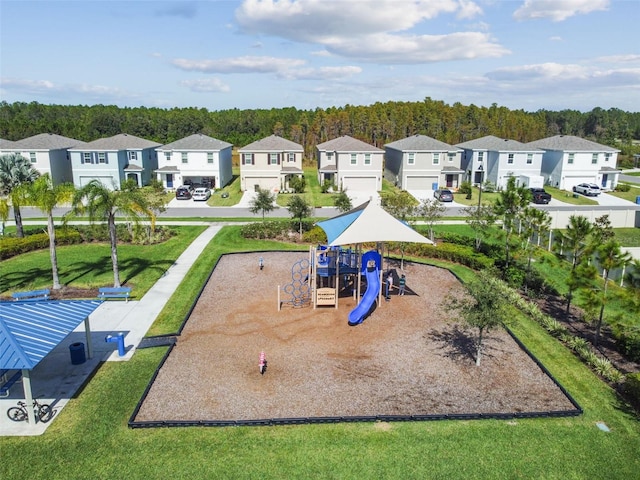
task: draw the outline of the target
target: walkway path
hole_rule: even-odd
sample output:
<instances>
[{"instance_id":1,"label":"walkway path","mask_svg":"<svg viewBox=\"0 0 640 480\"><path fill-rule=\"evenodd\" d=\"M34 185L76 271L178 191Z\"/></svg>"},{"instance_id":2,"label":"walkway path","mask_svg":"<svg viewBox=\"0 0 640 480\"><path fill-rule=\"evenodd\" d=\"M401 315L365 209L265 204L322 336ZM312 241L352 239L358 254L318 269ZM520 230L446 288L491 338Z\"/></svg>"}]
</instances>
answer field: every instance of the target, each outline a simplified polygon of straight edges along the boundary
<instances>
[{"instance_id":1,"label":"walkway path","mask_svg":"<svg viewBox=\"0 0 640 480\"><path fill-rule=\"evenodd\" d=\"M102 361L126 361L131 359L136 348L168 301L204 249L223 226L210 226L188 246L176 261L144 296L140 300L122 301L105 301L90 315L91 337L94 350L92 358L79 365L71 365L69 347L72 343L85 341L84 324L82 324L48 355L31 373L34 398L39 398L42 402L51 404L57 416ZM21 384L15 384L8 398L0 399L0 436L25 436L42 434L55 418L51 422L32 425L22 422L17 423L9 420L5 414L6 410L24 397ZM116 343L107 343L105 339L106 335L116 335L121 332L125 334L126 355L119 357Z\"/></svg>"}]
</instances>

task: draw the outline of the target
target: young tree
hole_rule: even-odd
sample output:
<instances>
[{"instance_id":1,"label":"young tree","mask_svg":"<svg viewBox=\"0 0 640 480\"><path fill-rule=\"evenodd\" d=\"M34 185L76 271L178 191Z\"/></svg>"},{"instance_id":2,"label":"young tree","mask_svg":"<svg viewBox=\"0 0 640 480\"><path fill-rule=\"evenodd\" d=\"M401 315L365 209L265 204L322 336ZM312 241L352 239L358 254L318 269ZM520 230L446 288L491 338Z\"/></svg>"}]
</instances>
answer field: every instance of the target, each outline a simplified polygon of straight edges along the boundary
<instances>
[{"instance_id":1,"label":"young tree","mask_svg":"<svg viewBox=\"0 0 640 480\"><path fill-rule=\"evenodd\" d=\"M434 235L433 228L435 224L444 214L446 207L440 202L434 198L433 199L425 198L416 209L416 214L423 218L429 229L429 237L432 242L434 241Z\"/></svg>"},{"instance_id":2,"label":"young tree","mask_svg":"<svg viewBox=\"0 0 640 480\"><path fill-rule=\"evenodd\" d=\"M510 317L507 301L502 293L502 288L498 288L498 279L485 272L481 271L476 279L466 285L470 296L460 298L453 296L448 297L448 304L447 309L458 314L468 326L477 329L478 335L476 341L476 366L480 365L483 347L484 334L507 323Z\"/></svg>"},{"instance_id":3,"label":"young tree","mask_svg":"<svg viewBox=\"0 0 640 480\"><path fill-rule=\"evenodd\" d=\"M292 217L298 219L299 227L299 233L302 237L302 222L305 217L311 216L311 207L307 201L303 197L298 195L294 195L289 199L287 207Z\"/></svg>"},{"instance_id":4,"label":"young tree","mask_svg":"<svg viewBox=\"0 0 640 480\"><path fill-rule=\"evenodd\" d=\"M154 179L149 185L141 188L141 192L149 209L151 222L150 228L152 235L155 231L157 216L166 211L166 197L162 183Z\"/></svg>"},{"instance_id":5,"label":"young tree","mask_svg":"<svg viewBox=\"0 0 640 480\"><path fill-rule=\"evenodd\" d=\"M333 198L335 207L341 212L346 213L353 208L351 198L347 194L345 190L344 190L333 196Z\"/></svg>"},{"instance_id":6,"label":"young tree","mask_svg":"<svg viewBox=\"0 0 640 480\"><path fill-rule=\"evenodd\" d=\"M61 288L59 277L57 259L55 229L53 217L53 211L59 204L69 202L73 197L75 189L72 183L67 183L59 184L54 186L50 175L47 173L37 179L31 184L29 192L29 198L34 206L38 208L47 215L47 230L49 241L50 258L52 270L53 289L56 290Z\"/></svg>"},{"instance_id":7,"label":"young tree","mask_svg":"<svg viewBox=\"0 0 640 480\"><path fill-rule=\"evenodd\" d=\"M265 214L272 211L276 208L274 204L275 199L275 195L271 193L267 190L259 188L257 194L252 200L250 204L250 212L254 214L260 213L261 211L263 222L265 218Z\"/></svg>"},{"instance_id":8,"label":"young tree","mask_svg":"<svg viewBox=\"0 0 640 480\"><path fill-rule=\"evenodd\" d=\"M40 176L39 172L33 168L29 160L18 154L9 154L0 157L0 196L7 197L9 200L13 209L16 228L16 235L21 238L24 237L23 225L20 208L26 199L27 195L28 186Z\"/></svg>"},{"instance_id":9,"label":"young tree","mask_svg":"<svg viewBox=\"0 0 640 480\"><path fill-rule=\"evenodd\" d=\"M555 248L564 254L565 251L569 252L572 265L567 284L569 290L567 294L567 298L566 313L569 314L573 293L580 283L579 278L576 274L576 269L584 257L589 248L589 237L593 229L593 227L588 218L584 216L573 215L569 217L569 222L564 233L561 233L556 241Z\"/></svg>"},{"instance_id":10,"label":"young tree","mask_svg":"<svg viewBox=\"0 0 640 480\"><path fill-rule=\"evenodd\" d=\"M475 247L476 251L480 251L482 244L482 242L487 239L491 230L497 219L493 206L490 204L484 204L479 207L475 206L471 206L463 208L462 211L466 217L465 221L475 233Z\"/></svg>"},{"instance_id":11,"label":"young tree","mask_svg":"<svg viewBox=\"0 0 640 480\"><path fill-rule=\"evenodd\" d=\"M141 220L150 220L152 213L147 204L145 196L132 180L124 183L121 190L112 190L97 180L93 180L75 192L72 201L72 209L69 215L88 215L90 222L103 221L107 223L111 246L111 255L114 278L114 287L121 287L118 264L117 245L116 215L120 215L126 220L138 225Z\"/></svg>"},{"instance_id":12,"label":"young tree","mask_svg":"<svg viewBox=\"0 0 640 480\"><path fill-rule=\"evenodd\" d=\"M397 192L381 192L381 206L389 213L398 219L404 221L406 221L415 214L415 209L419 202L410 194L406 190L401 190Z\"/></svg>"},{"instance_id":13,"label":"young tree","mask_svg":"<svg viewBox=\"0 0 640 480\"><path fill-rule=\"evenodd\" d=\"M547 212L533 207L528 206L523 210L521 218L521 224L523 228L521 232L521 236L523 240L523 249L527 255L527 264L525 284L525 292L527 292L530 281L531 269L531 263L537 247L531 240L535 234L539 239L544 233L548 232L551 224L551 217Z\"/></svg>"},{"instance_id":14,"label":"young tree","mask_svg":"<svg viewBox=\"0 0 640 480\"><path fill-rule=\"evenodd\" d=\"M519 219L525 207L529 205L532 197L530 192L525 186L516 186L516 177L509 177L506 188L501 191L496 201L494 206L496 214L502 217L503 221L503 228L505 235L505 270L508 269L510 260L510 252L512 239L515 232L515 224L517 219Z\"/></svg>"}]
</instances>

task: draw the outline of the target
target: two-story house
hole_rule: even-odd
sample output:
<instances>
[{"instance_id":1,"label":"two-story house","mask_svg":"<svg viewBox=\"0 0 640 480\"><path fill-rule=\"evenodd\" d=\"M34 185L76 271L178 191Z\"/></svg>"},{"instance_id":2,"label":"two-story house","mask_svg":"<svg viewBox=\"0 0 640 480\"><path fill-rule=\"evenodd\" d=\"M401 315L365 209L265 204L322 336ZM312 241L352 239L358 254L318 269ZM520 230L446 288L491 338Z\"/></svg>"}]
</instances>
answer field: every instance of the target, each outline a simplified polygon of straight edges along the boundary
<instances>
[{"instance_id":1,"label":"two-story house","mask_svg":"<svg viewBox=\"0 0 640 480\"><path fill-rule=\"evenodd\" d=\"M400 188L410 191L426 191L444 187L455 190L459 187L464 170L461 169L462 150L448 144L424 135L415 135L385 145L385 179Z\"/></svg>"},{"instance_id":2,"label":"two-story house","mask_svg":"<svg viewBox=\"0 0 640 480\"><path fill-rule=\"evenodd\" d=\"M558 135L530 142L526 145L534 148L538 148L544 151L541 170L547 184L554 186L564 190L571 191L575 185L582 183L595 183L605 190L612 190L616 187L621 170L617 169L617 156L620 150L578 137L567 135Z\"/></svg>"},{"instance_id":3,"label":"two-story house","mask_svg":"<svg viewBox=\"0 0 640 480\"><path fill-rule=\"evenodd\" d=\"M293 176L302 177L303 173L302 167L303 147L296 143L276 135L272 135L247 145L238 150L240 157L241 191L263 189L275 192L289 189L289 181Z\"/></svg>"},{"instance_id":4,"label":"two-story house","mask_svg":"<svg viewBox=\"0 0 640 480\"><path fill-rule=\"evenodd\" d=\"M109 188L120 189L125 179L132 179L141 187L149 184L158 166L156 148L162 144L127 134L119 134L114 136L100 139L69 149L73 172L73 183L80 188L93 180L98 180Z\"/></svg>"},{"instance_id":5,"label":"two-story house","mask_svg":"<svg viewBox=\"0 0 640 480\"><path fill-rule=\"evenodd\" d=\"M232 180L232 144L201 134L195 134L162 146L155 149L158 155L158 169L154 172L165 188L171 190L183 184L198 184L210 188L222 188Z\"/></svg>"},{"instance_id":6,"label":"two-story house","mask_svg":"<svg viewBox=\"0 0 640 480\"><path fill-rule=\"evenodd\" d=\"M10 154L13 153L13 149L16 142L0 138L0 155Z\"/></svg>"},{"instance_id":7,"label":"two-story house","mask_svg":"<svg viewBox=\"0 0 640 480\"><path fill-rule=\"evenodd\" d=\"M14 142L10 149L11 153L15 153L19 154L30 161L33 168L43 175L48 173L50 176L54 185L66 182L73 182L73 177L72 166L69 151L70 148L78 148L86 144L84 142L55 134L43 133Z\"/></svg>"},{"instance_id":8,"label":"two-story house","mask_svg":"<svg viewBox=\"0 0 640 480\"><path fill-rule=\"evenodd\" d=\"M458 144L455 146L463 149L462 168L466 173L466 178L476 186L490 180L498 189L506 187L509 177L516 177L518 184L530 187L544 187L544 179L541 174L542 154L545 152L529 144L524 144L515 140L503 139L490 135Z\"/></svg>"},{"instance_id":9,"label":"two-story house","mask_svg":"<svg viewBox=\"0 0 640 480\"><path fill-rule=\"evenodd\" d=\"M318 179L321 184L327 181L341 190L351 191L376 192L382 190L382 174L384 151L374 146L349 136L342 136L317 145L316 150L318 173Z\"/></svg>"}]
</instances>

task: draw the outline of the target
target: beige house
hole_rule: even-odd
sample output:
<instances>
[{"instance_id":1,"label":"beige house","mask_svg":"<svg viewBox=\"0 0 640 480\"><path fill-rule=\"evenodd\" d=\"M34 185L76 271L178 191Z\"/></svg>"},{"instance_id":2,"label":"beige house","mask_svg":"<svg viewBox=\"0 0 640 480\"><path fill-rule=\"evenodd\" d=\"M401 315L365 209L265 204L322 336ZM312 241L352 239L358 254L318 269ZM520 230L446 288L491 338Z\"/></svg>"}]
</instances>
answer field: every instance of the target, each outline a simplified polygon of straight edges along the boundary
<instances>
[{"instance_id":1,"label":"beige house","mask_svg":"<svg viewBox=\"0 0 640 480\"><path fill-rule=\"evenodd\" d=\"M275 135L271 135L248 145L238 150L240 158L241 191L263 189L275 192L289 189L289 181L293 176L302 177L303 173L302 166L303 153L304 151L302 146L294 142Z\"/></svg>"}]
</instances>

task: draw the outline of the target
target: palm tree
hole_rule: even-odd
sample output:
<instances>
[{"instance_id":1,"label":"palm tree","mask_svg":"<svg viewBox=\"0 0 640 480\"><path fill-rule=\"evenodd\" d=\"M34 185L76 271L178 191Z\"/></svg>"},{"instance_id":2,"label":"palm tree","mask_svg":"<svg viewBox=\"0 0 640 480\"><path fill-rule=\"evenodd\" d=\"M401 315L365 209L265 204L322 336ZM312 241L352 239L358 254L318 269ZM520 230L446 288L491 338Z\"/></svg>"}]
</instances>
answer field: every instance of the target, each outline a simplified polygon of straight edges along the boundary
<instances>
[{"instance_id":1,"label":"palm tree","mask_svg":"<svg viewBox=\"0 0 640 480\"><path fill-rule=\"evenodd\" d=\"M87 215L90 222L101 221L107 221L111 246L111 255L114 278L114 287L120 287L117 247L116 215L121 215L127 220L137 225L142 220L149 220L153 214L147 204L145 196L133 181L128 180L122 184L122 190L112 190L97 180L93 180L75 192L72 201L71 215Z\"/></svg>"},{"instance_id":2,"label":"palm tree","mask_svg":"<svg viewBox=\"0 0 640 480\"><path fill-rule=\"evenodd\" d=\"M571 215L566 230L560 237L560 244L559 248L569 251L571 255L572 266L568 283L568 287L566 312L568 315L574 291L578 283L576 276L576 268L582 260L584 255L589 251L589 245L588 238L593 230L593 226L587 217L578 215Z\"/></svg>"},{"instance_id":3,"label":"palm tree","mask_svg":"<svg viewBox=\"0 0 640 480\"><path fill-rule=\"evenodd\" d=\"M34 169L30 162L18 153L0 156L0 196L7 197L10 201L13 208L16 227L16 235L21 238L24 237L24 233L20 207L26 199L26 185L32 183L40 175L38 171Z\"/></svg>"},{"instance_id":4,"label":"palm tree","mask_svg":"<svg viewBox=\"0 0 640 480\"><path fill-rule=\"evenodd\" d=\"M73 198L74 188L73 184L67 183L59 184L54 186L50 176L48 173L38 178L30 187L29 198L33 204L46 214L48 219L47 228L49 239L50 256L52 269L53 285L53 290L61 288L58 271L56 248L55 231L53 216L53 209L57 207L60 203L68 202Z\"/></svg>"}]
</instances>

